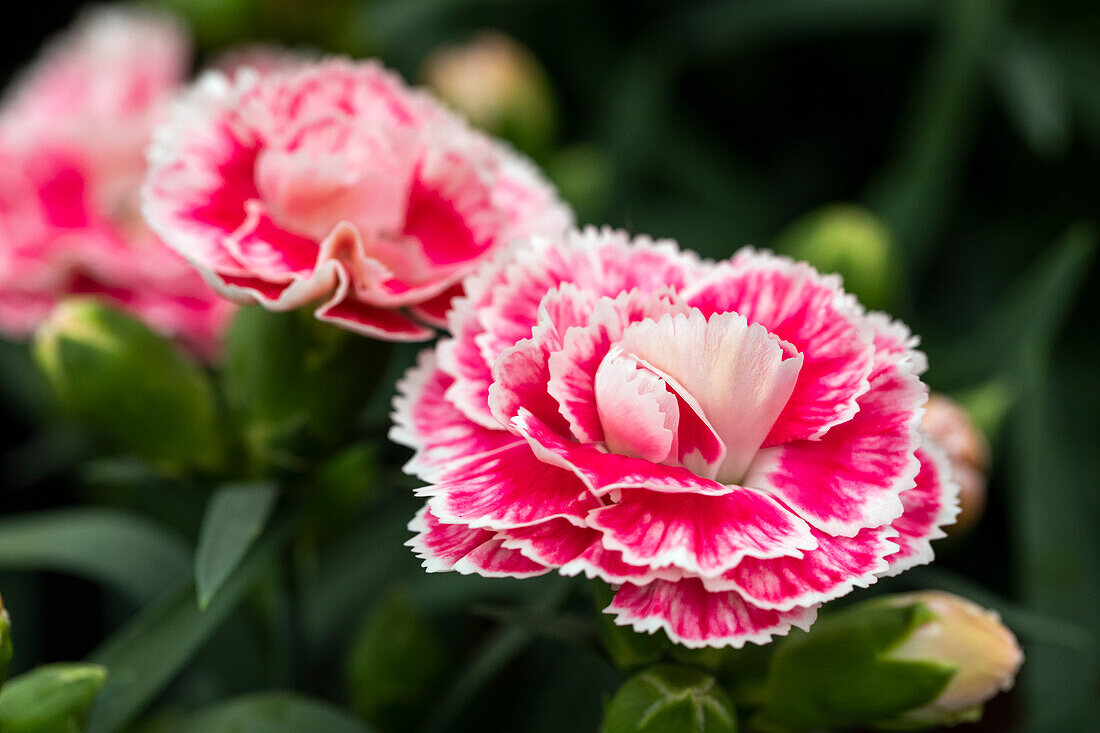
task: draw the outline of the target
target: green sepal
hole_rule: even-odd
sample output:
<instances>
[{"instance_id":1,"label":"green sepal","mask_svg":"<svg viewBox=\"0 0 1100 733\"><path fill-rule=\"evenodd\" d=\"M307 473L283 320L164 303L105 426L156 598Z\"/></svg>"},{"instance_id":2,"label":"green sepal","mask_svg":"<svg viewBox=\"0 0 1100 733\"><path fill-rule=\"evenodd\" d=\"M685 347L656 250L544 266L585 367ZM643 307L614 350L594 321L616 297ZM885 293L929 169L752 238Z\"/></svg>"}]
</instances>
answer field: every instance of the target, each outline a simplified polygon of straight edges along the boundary
<instances>
[{"instance_id":1,"label":"green sepal","mask_svg":"<svg viewBox=\"0 0 1100 733\"><path fill-rule=\"evenodd\" d=\"M304 459L324 447L337 444L346 434L356 413L361 410L385 368L392 346L335 327L317 320L310 312L270 313L259 307L247 307L238 312L228 332L223 380L227 400L242 437L255 476L269 466L297 470L304 466Z\"/></svg>"},{"instance_id":2,"label":"green sepal","mask_svg":"<svg viewBox=\"0 0 1100 733\"><path fill-rule=\"evenodd\" d=\"M623 684L609 703L600 733L734 733L737 728L736 718L731 701L714 677L695 669L672 665L659 665L637 673Z\"/></svg>"},{"instance_id":3,"label":"green sepal","mask_svg":"<svg viewBox=\"0 0 1100 733\"><path fill-rule=\"evenodd\" d=\"M216 401L207 374L177 348L137 320L93 298L78 298L59 304L35 336L34 353L38 363L63 407L80 423L112 447L157 464L175 467L192 465L207 468L216 464L222 455Z\"/></svg>"},{"instance_id":4,"label":"green sepal","mask_svg":"<svg viewBox=\"0 0 1100 733\"><path fill-rule=\"evenodd\" d=\"M945 688L955 674L955 667L930 661L891 660L888 653L907 639L916 628L936 618L933 612L922 603L894 606L873 599L820 619L808 633L794 633L778 645L770 667L765 705L757 718L761 726L769 730L807 730L864 725L887 720L933 701Z\"/></svg>"},{"instance_id":5,"label":"green sepal","mask_svg":"<svg viewBox=\"0 0 1100 733\"><path fill-rule=\"evenodd\" d=\"M83 729L87 714L107 675L106 667L88 664L66 663L40 667L10 680L0 692L0 730L4 733L74 733Z\"/></svg>"}]
</instances>

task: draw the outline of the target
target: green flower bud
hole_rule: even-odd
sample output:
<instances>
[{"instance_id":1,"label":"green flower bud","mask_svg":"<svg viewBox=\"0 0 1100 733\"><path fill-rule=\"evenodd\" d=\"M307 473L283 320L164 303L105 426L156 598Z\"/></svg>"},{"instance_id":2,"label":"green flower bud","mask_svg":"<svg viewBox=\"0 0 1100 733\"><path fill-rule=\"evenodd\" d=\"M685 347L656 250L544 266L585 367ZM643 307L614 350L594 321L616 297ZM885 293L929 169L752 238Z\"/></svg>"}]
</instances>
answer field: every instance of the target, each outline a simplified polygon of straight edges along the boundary
<instances>
[{"instance_id":1,"label":"green flower bud","mask_svg":"<svg viewBox=\"0 0 1100 733\"><path fill-rule=\"evenodd\" d=\"M63 407L81 423L114 448L153 462L174 466L187 465L211 466L220 456L216 403L207 375L184 354L140 322L93 298L79 298L60 303L35 334L34 355Z\"/></svg>"},{"instance_id":2,"label":"green flower bud","mask_svg":"<svg viewBox=\"0 0 1100 733\"><path fill-rule=\"evenodd\" d=\"M4 607L2 598L0 598L0 686L2 686L7 679L13 654L10 619L8 612Z\"/></svg>"},{"instance_id":3,"label":"green flower bud","mask_svg":"<svg viewBox=\"0 0 1100 733\"><path fill-rule=\"evenodd\" d=\"M948 684L935 699L925 705L901 714L889 727L912 727L933 726L976 719L980 716L983 704L1000 692L1010 690L1023 660L1023 655L1013 634L1000 620L998 615L963 598L941 591L923 591L891 597L888 602L896 606L920 604L931 610L935 617L919 626L903 643L891 650L889 657L895 660L931 661L952 666L957 670Z\"/></svg>"},{"instance_id":4,"label":"green flower bud","mask_svg":"<svg viewBox=\"0 0 1100 733\"><path fill-rule=\"evenodd\" d=\"M5 733L71 733L82 730L89 710L106 677L107 670L102 666L72 663L44 666L12 679L0 692L0 729Z\"/></svg>"},{"instance_id":5,"label":"green flower bud","mask_svg":"<svg viewBox=\"0 0 1100 733\"><path fill-rule=\"evenodd\" d=\"M547 77L537 60L527 49L503 34L493 32L480 35L464 46L445 47L432 53L424 63L422 76L426 84L446 102L475 125L514 144L519 149L537 158L554 139L556 123L553 97Z\"/></svg>"},{"instance_id":6,"label":"green flower bud","mask_svg":"<svg viewBox=\"0 0 1100 733\"><path fill-rule=\"evenodd\" d=\"M662 733L669 731L688 733L734 733L737 727L735 714L729 698L714 678L704 673L690 668L671 665L658 665L635 675L622 685L607 707L601 733Z\"/></svg>"},{"instance_id":7,"label":"green flower bud","mask_svg":"<svg viewBox=\"0 0 1100 733\"><path fill-rule=\"evenodd\" d=\"M982 704L1000 689L1008 689L1021 660L1015 640L994 615L960 598L936 591L873 599L820 619L809 633L789 636L777 649L770 668L766 701L758 720L767 729L796 731L863 726L886 728L912 728L973 720L980 716Z\"/></svg>"},{"instance_id":8,"label":"green flower bud","mask_svg":"<svg viewBox=\"0 0 1100 733\"><path fill-rule=\"evenodd\" d=\"M884 224L870 211L852 204L833 204L818 209L800 218L779 236L776 243L777 250L796 259L807 261L823 273L837 273L842 276L846 290L853 293L867 308L889 310L899 281L892 237Z\"/></svg>"},{"instance_id":9,"label":"green flower bud","mask_svg":"<svg viewBox=\"0 0 1100 733\"><path fill-rule=\"evenodd\" d=\"M433 627L420 617L407 598L399 593L389 593L370 613L353 639L346 663L346 676L351 707L366 720L384 729L405 730L413 728L418 715L424 710L446 669L444 648Z\"/></svg>"}]
</instances>

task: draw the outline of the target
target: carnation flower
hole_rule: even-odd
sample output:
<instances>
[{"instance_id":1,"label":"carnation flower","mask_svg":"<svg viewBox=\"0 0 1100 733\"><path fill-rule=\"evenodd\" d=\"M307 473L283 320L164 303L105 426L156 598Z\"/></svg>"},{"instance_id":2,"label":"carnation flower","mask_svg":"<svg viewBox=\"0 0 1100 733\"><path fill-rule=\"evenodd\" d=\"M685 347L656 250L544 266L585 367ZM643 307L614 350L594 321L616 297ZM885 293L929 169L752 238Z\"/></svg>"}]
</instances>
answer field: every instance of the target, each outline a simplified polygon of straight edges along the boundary
<instances>
[{"instance_id":1,"label":"carnation flower","mask_svg":"<svg viewBox=\"0 0 1100 733\"><path fill-rule=\"evenodd\" d=\"M416 534L410 543L428 570L520 577L551 572L602 579L618 588L608 612L639 631L662 630L685 646L739 646L812 624L819 604L932 558L930 543L955 516L955 487L937 448L923 441L918 428L927 391L919 376L926 364L907 328L879 313L867 313L842 288L838 277L821 275L806 264L748 249L721 263L704 262L665 243L587 228L505 253L465 283L466 292L449 314L451 337L424 353L400 383L391 438L416 450L406 469L426 481L427 503L409 526Z\"/></svg>"},{"instance_id":2,"label":"carnation flower","mask_svg":"<svg viewBox=\"0 0 1100 733\"><path fill-rule=\"evenodd\" d=\"M230 310L178 256L162 245L142 221L139 212L139 191L145 167L144 154L153 126L169 97L182 81L188 69L188 38L175 24L162 17L135 10L100 9L81 18L73 29L52 42L42 57L13 85L0 108L0 332L21 338L38 326L58 301L72 294L97 294L125 308L165 335L179 338L201 353L210 354Z\"/></svg>"},{"instance_id":3,"label":"carnation flower","mask_svg":"<svg viewBox=\"0 0 1100 733\"><path fill-rule=\"evenodd\" d=\"M288 310L322 299L317 316L370 336L391 340L418 340L433 335L424 323L440 325L463 276L513 239L564 229L571 215L530 163L467 125L425 94L411 89L377 63L330 60L271 75L207 73L176 108L171 119L157 134L144 195L144 210L153 228L226 296L240 302L256 302L271 310Z\"/></svg>"}]
</instances>

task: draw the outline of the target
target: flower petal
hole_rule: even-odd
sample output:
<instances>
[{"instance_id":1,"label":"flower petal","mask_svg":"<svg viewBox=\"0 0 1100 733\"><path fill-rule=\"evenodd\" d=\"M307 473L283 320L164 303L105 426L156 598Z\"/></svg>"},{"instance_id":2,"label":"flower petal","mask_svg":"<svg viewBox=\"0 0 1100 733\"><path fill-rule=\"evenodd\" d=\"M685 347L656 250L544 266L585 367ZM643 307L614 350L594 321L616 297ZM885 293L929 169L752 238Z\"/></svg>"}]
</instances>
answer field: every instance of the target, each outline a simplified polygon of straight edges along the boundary
<instances>
[{"instance_id":1,"label":"flower petal","mask_svg":"<svg viewBox=\"0 0 1100 733\"><path fill-rule=\"evenodd\" d=\"M739 313L716 313L707 318L697 310L687 315L679 314L632 324L625 331L619 345L624 351L672 378L672 383L683 388L683 396L694 398L701 408L701 415L714 429L725 448L725 456L715 472L722 483L738 483L790 397L802 365L802 356L789 353L782 343L760 325L750 325Z\"/></svg>"},{"instance_id":2,"label":"flower petal","mask_svg":"<svg viewBox=\"0 0 1100 733\"><path fill-rule=\"evenodd\" d=\"M887 557L889 567L883 574L887 576L893 576L913 567L931 562L934 556L930 541L947 536L940 528L954 523L960 510L958 499L959 486L951 475L950 463L941 449L926 439L924 445L917 451L920 467L915 486L900 495L905 512L891 524L898 532L898 537L893 540L901 549Z\"/></svg>"},{"instance_id":3,"label":"flower petal","mask_svg":"<svg viewBox=\"0 0 1100 733\"><path fill-rule=\"evenodd\" d=\"M699 308L706 314L732 311L745 316L749 323L760 324L777 337L793 345L805 360L791 396L771 431L764 445L776 445L793 440L819 438L832 427L849 419L858 410L856 399L868 389L873 357L872 333L862 314L862 310L851 296L845 295L837 276L821 276L808 265L766 253L744 251L737 254L731 264L720 268L685 296L690 304Z\"/></svg>"},{"instance_id":4,"label":"flower petal","mask_svg":"<svg viewBox=\"0 0 1100 733\"><path fill-rule=\"evenodd\" d=\"M728 493L734 489L699 476L686 468L656 464L642 459L602 451L596 446L579 444L565 439L524 408L520 408L512 424L541 461L566 469L576 475L593 494L601 496L618 489L631 488L644 488L659 492L681 492L717 495Z\"/></svg>"},{"instance_id":5,"label":"flower petal","mask_svg":"<svg viewBox=\"0 0 1100 733\"><path fill-rule=\"evenodd\" d=\"M801 557L787 557L763 559L748 557L717 579L703 578L704 585L711 592L735 590L749 602L760 607L786 611L796 606L810 606L845 595L856 587L866 587L874 583L888 564L884 558L898 547L890 539L898 534L891 527L864 529L853 538L833 537L816 530L812 531L819 547L808 551Z\"/></svg>"},{"instance_id":6,"label":"flower petal","mask_svg":"<svg viewBox=\"0 0 1100 733\"><path fill-rule=\"evenodd\" d=\"M637 632L652 633L662 628L672 641L690 648L715 647L741 647L748 642L763 645L774 637L787 634L792 626L807 630L816 619L817 607L795 608L785 612L763 609L751 605L733 591L709 593L698 579L687 578L678 582L656 581L643 586L624 584L618 591L606 612L615 614L615 624L633 627Z\"/></svg>"},{"instance_id":7,"label":"flower petal","mask_svg":"<svg viewBox=\"0 0 1100 733\"><path fill-rule=\"evenodd\" d=\"M584 526L584 516L599 504L570 472L538 461L526 444L519 444L457 463L440 472L440 479L435 485L423 488L419 493L432 496L429 503L433 513L443 521L461 523L480 528L507 529L542 522L559 517L579 526Z\"/></svg>"},{"instance_id":8,"label":"flower petal","mask_svg":"<svg viewBox=\"0 0 1100 733\"><path fill-rule=\"evenodd\" d=\"M720 496L663 493L643 490L623 490L618 502L594 510L588 517L589 526L603 531L603 546L623 552L624 561L634 564L656 566L673 565L695 575L717 576L736 566L746 557L770 558L797 555L816 546L816 541L807 524L766 494L741 487L730 487L730 492Z\"/></svg>"},{"instance_id":9,"label":"flower petal","mask_svg":"<svg viewBox=\"0 0 1100 733\"><path fill-rule=\"evenodd\" d=\"M410 368L397 383L397 394L393 401L393 425L389 434L390 439L414 449L416 453L403 469L408 473L419 475L427 480L455 462L491 452L520 442L519 438L502 429L490 430L468 420L444 396L454 379L437 367L435 352L425 348L420 354L416 365Z\"/></svg>"},{"instance_id":10,"label":"flower petal","mask_svg":"<svg viewBox=\"0 0 1100 733\"><path fill-rule=\"evenodd\" d=\"M871 378L871 389L859 398L859 412L850 420L833 428L819 441L802 440L761 450L749 471L745 484L771 492L814 526L831 535L855 536L861 529L889 524L903 513L899 493L912 487L919 467L914 451L920 440L918 429L923 405L927 397L927 387L912 373L910 361L893 364L890 355L882 355Z\"/></svg>"},{"instance_id":11,"label":"flower petal","mask_svg":"<svg viewBox=\"0 0 1100 733\"><path fill-rule=\"evenodd\" d=\"M406 543L423 562L423 566L427 572L443 572L453 570L463 574L476 574L488 577L531 577L549 572L549 568L532 561L516 551L503 548L503 540L495 538L492 532L457 524L441 523L425 505L410 522L409 529L417 534Z\"/></svg>"}]
</instances>

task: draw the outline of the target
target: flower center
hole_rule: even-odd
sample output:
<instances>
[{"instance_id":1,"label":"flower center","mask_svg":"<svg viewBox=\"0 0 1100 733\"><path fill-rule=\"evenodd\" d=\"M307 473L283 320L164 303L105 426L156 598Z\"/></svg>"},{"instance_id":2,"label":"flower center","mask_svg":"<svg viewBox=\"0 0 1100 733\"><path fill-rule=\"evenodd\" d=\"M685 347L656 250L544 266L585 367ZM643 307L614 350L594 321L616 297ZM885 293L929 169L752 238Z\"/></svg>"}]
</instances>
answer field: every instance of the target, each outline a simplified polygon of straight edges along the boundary
<instances>
[{"instance_id":1,"label":"flower center","mask_svg":"<svg viewBox=\"0 0 1100 733\"><path fill-rule=\"evenodd\" d=\"M614 451L672 465L683 465L699 475L728 484L740 483L791 394L804 358L760 325L751 325L737 313L720 313L707 318L697 311L687 315L666 316L658 321L647 320L632 324L625 331L619 344L608 353L596 374L596 400L608 447Z\"/></svg>"}]
</instances>

